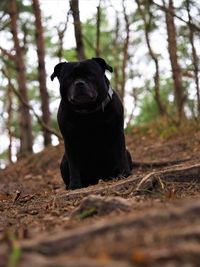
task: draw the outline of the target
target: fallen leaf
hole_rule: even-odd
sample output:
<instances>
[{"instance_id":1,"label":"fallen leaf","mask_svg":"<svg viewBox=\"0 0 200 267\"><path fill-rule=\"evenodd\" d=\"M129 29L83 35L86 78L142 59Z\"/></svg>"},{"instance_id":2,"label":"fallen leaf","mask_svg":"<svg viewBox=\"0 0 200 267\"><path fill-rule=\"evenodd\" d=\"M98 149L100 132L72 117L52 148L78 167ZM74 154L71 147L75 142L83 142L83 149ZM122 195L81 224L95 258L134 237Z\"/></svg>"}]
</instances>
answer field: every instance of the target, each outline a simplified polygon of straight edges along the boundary
<instances>
[{"instance_id":1,"label":"fallen leaf","mask_svg":"<svg viewBox=\"0 0 200 267\"><path fill-rule=\"evenodd\" d=\"M11 200L15 197L13 195L6 193L0 193L0 200Z\"/></svg>"},{"instance_id":2,"label":"fallen leaf","mask_svg":"<svg viewBox=\"0 0 200 267\"><path fill-rule=\"evenodd\" d=\"M99 261L103 263L103 262L107 262L111 261L111 257L106 253L102 253L97 256L97 257Z\"/></svg>"},{"instance_id":3,"label":"fallen leaf","mask_svg":"<svg viewBox=\"0 0 200 267\"><path fill-rule=\"evenodd\" d=\"M150 255L149 255L145 252L141 250L136 250L138 251L134 251L131 255L130 260L135 263L140 264L149 264L152 259L151 259Z\"/></svg>"},{"instance_id":4,"label":"fallen leaf","mask_svg":"<svg viewBox=\"0 0 200 267\"><path fill-rule=\"evenodd\" d=\"M174 194L174 189L170 189L165 195L165 199L175 199L176 197L175 192Z\"/></svg>"}]
</instances>

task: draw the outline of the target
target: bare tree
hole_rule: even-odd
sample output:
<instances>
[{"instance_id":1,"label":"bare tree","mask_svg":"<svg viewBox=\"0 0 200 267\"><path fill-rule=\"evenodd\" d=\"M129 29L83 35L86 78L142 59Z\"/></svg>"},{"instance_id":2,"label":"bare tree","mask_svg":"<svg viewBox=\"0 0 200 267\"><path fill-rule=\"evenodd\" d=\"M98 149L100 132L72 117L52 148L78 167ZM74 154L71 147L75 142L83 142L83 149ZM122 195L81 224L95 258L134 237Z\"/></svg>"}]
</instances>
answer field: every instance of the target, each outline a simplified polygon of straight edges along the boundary
<instances>
[{"instance_id":1,"label":"bare tree","mask_svg":"<svg viewBox=\"0 0 200 267\"><path fill-rule=\"evenodd\" d=\"M28 94L26 83L26 77L24 59L23 50L20 46L19 39L18 40L17 18L17 11L16 0L9 0L8 3L11 26L11 30L13 38L14 46L16 55L14 56L16 66L17 76L18 85L20 94L22 95L24 100L28 103L29 103L29 99ZM31 117L29 111L29 110L25 105L20 102L19 103L19 120L20 142L20 147L19 156L23 156L27 153L33 152L32 151L32 147L33 141L32 130Z\"/></svg>"},{"instance_id":2,"label":"bare tree","mask_svg":"<svg viewBox=\"0 0 200 267\"><path fill-rule=\"evenodd\" d=\"M133 100L132 109L130 114L128 118L127 127L131 126L132 121L134 116L134 112L137 106L138 96L138 88L133 88L132 90L132 94Z\"/></svg>"},{"instance_id":3,"label":"bare tree","mask_svg":"<svg viewBox=\"0 0 200 267\"><path fill-rule=\"evenodd\" d=\"M58 34L59 41L58 46L58 54L59 62L63 61L62 60L63 52L63 42L64 36L67 26L67 21L64 25L63 29L61 29L61 25L57 27L56 27Z\"/></svg>"},{"instance_id":4,"label":"bare tree","mask_svg":"<svg viewBox=\"0 0 200 267\"><path fill-rule=\"evenodd\" d=\"M13 137L11 128L12 122L12 110L13 112L12 105L12 90L10 84L10 80L8 80L7 91L7 95L8 105L7 112L8 116L7 121L7 126L9 142L8 151L8 159L9 163L12 163L12 143Z\"/></svg>"},{"instance_id":5,"label":"bare tree","mask_svg":"<svg viewBox=\"0 0 200 267\"><path fill-rule=\"evenodd\" d=\"M67 13L66 23L65 21L64 25L63 27L63 23L60 23L60 25L56 27L58 35L59 40L58 45L58 54L59 62L63 61L62 60L63 54L63 44L64 36L66 32L69 19L69 16L71 11L69 10Z\"/></svg>"},{"instance_id":6,"label":"bare tree","mask_svg":"<svg viewBox=\"0 0 200 267\"><path fill-rule=\"evenodd\" d=\"M81 60L85 59L84 47L83 42L82 31L80 18L79 13L79 0L70 0L70 5L72 12L74 20L75 40L76 38L76 47L78 59Z\"/></svg>"},{"instance_id":7,"label":"bare tree","mask_svg":"<svg viewBox=\"0 0 200 267\"><path fill-rule=\"evenodd\" d=\"M100 33L101 17L101 0L99 0L99 4L97 8L97 22L96 26L97 24L96 28L97 32L96 33L96 57L99 57L100 55Z\"/></svg>"},{"instance_id":8,"label":"bare tree","mask_svg":"<svg viewBox=\"0 0 200 267\"><path fill-rule=\"evenodd\" d=\"M122 102L124 102L125 91L126 75L126 68L127 62L129 55L128 56L128 51L130 40L130 24L129 19L127 14L125 5L124 1L122 1L123 9L123 13L125 22L126 32L126 37L124 42L123 51L122 71L122 78L120 94Z\"/></svg>"},{"instance_id":9,"label":"bare tree","mask_svg":"<svg viewBox=\"0 0 200 267\"><path fill-rule=\"evenodd\" d=\"M41 103L42 115L42 119L46 125L50 126L50 119L49 100L49 96L46 85L46 80L45 59L45 46L43 34L43 30L41 18L41 13L40 9L39 2L38 0L32 0L33 5L33 10L35 18L35 36L37 49L38 61L38 78L40 90ZM47 146L51 144L51 133L44 128L43 127L44 145Z\"/></svg>"},{"instance_id":10,"label":"bare tree","mask_svg":"<svg viewBox=\"0 0 200 267\"><path fill-rule=\"evenodd\" d=\"M144 23L145 37L149 53L155 64L155 68L156 70L154 78L155 88L155 98L161 115L165 115L167 112L166 107L162 100L160 96L159 75L159 66L158 59L151 46L149 35L151 23L152 15L150 8L150 5L148 12L149 20L148 22L144 11L141 6L140 0L136 0L138 7L138 9L142 18Z\"/></svg>"},{"instance_id":11,"label":"bare tree","mask_svg":"<svg viewBox=\"0 0 200 267\"><path fill-rule=\"evenodd\" d=\"M119 52L118 44L119 34L119 20L118 13L119 12L115 11L116 15L115 30L115 34L113 42L113 49L114 63L113 67L114 71L114 83L115 87L114 87L116 91L120 94L119 89L119 56L118 58Z\"/></svg>"},{"instance_id":12,"label":"bare tree","mask_svg":"<svg viewBox=\"0 0 200 267\"><path fill-rule=\"evenodd\" d=\"M172 71L172 76L174 84L174 100L178 117L178 122L180 123L182 119L185 115L184 110L184 105L185 97L183 92L182 79L182 72L178 62L177 50L176 31L174 20L174 16L172 15L174 12L173 0L169 0L169 4L168 8L170 12L165 12L165 16L167 28L168 40L168 48L170 59ZM165 0L163 0L163 4L165 7Z\"/></svg>"},{"instance_id":13,"label":"bare tree","mask_svg":"<svg viewBox=\"0 0 200 267\"><path fill-rule=\"evenodd\" d=\"M186 0L186 4L188 16L189 24L188 22L189 28L189 36L190 42L192 49L192 54L194 70L194 74L196 86L197 102L198 112L198 116L200 116L200 94L199 79L198 75L199 71L198 63L198 57L196 51L196 49L194 43L194 37L195 29L192 22L192 18L190 10L191 2L190 0Z\"/></svg>"}]
</instances>

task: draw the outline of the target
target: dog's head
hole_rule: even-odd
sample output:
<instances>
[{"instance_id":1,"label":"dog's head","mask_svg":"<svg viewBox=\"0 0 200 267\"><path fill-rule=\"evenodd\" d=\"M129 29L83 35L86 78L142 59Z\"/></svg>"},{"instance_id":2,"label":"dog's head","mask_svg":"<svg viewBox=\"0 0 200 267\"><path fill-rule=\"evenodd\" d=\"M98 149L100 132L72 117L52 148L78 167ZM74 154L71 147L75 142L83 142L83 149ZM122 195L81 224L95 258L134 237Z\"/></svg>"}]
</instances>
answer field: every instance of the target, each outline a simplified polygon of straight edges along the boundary
<instances>
[{"instance_id":1,"label":"dog's head","mask_svg":"<svg viewBox=\"0 0 200 267\"><path fill-rule=\"evenodd\" d=\"M64 62L60 63L55 66L53 74L52 73L51 78L52 82L54 78L57 77L60 83L60 89L61 97L65 103L69 104L76 109L87 109L93 108L99 104L106 96L108 91L109 83L105 75L105 71L106 69L112 72L112 67L107 64L104 59L100 58L94 58L90 59L77 62Z\"/></svg>"}]
</instances>

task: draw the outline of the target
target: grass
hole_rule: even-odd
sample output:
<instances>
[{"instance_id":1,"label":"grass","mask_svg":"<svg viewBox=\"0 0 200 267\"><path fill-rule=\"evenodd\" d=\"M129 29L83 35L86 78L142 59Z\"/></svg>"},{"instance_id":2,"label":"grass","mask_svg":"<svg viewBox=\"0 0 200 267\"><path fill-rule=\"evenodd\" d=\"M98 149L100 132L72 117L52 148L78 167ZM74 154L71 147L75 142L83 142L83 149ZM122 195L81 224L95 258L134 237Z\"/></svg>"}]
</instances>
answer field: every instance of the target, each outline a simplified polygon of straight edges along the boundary
<instances>
[{"instance_id":1,"label":"grass","mask_svg":"<svg viewBox=\"0 0 200 267\"><path fill-rule=\"evenodd\" d=\"M139 136L146 136L161 137L167 140L174 137L184 136L186 134L191 133L195 131L199 131L200 129L200 122L195 120L190 120L188 119L182 122L183 123L179 126L175 125L172 121L167 118L163 117L147 124L143 125L128 126L130 127L124 131L130 135Z\"/></svg>"}]
</instances>

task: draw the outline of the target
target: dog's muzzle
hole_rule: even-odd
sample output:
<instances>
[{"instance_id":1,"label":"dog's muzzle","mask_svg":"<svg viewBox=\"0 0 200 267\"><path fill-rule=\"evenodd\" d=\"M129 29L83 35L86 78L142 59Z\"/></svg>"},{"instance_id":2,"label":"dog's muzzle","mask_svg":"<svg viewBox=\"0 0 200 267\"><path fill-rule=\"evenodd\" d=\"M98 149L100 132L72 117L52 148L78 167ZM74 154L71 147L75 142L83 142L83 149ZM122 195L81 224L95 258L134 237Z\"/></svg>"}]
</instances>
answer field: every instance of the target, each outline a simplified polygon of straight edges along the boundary
<instances>
[{"instance_id":1,"label":"dog's muzzle","mask_svg":"<svg viewBox=\"0 0 200 267\"><path fill-rule=\"evenodd\" d=\"M85 81L81 80L77 80L74 84L72 90L70 94L69 101L74 105L82 105L89 104L95 102L97 97L97 93L90 88Z\"/></svg>"},{"instance_id":2,"label":"dog's muzzle","mask_svg":"<svg viewBox=\"0 0 200 267\"><path fill-rule=\"evenodd\" d=\"M110 103L112 100L113 94L113 90L109 84L109 89L106 98L97 106L92 106L91 108L91 104L95 103L93 102L95 101L88 101L88 103L85 102L84 105L74 105L73 102L69 101L73 104L73 110L78 113L87 114L96 113L94 112L100 111L104 112L105 109L109 102ZM87 98L86 96L87 100L89 100L88 96ZM83 97L84 99L84 96Z\"/></svg>"}]
</instances>

